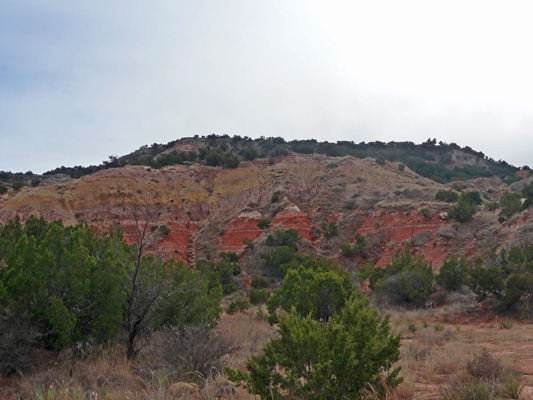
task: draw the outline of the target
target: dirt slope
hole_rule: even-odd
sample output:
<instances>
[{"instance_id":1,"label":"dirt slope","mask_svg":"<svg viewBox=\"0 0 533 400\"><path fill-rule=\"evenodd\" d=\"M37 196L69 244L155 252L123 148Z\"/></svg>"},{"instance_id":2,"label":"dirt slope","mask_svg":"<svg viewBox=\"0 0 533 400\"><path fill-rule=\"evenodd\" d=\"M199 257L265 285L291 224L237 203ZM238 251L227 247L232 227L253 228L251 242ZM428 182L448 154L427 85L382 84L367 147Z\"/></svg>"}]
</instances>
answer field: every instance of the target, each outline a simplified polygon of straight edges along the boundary
<instances>
[{"instance_id":1,"label":"dirt slope","mask_svg":"<svg viewBox=\"0 0 533 400\"><path fill-rule=\"evenodd\" d=\"M436 191L447 187L419 176L406 168L400 172L397 163L378 164L371 159L363 160L352 157L334 158L318 155L304 155L293 153L271 164L265 159L242 163L235 169L195 165L189 166L178 165L159 170L141 166L130 166L106 170L72 181L23 189L0 196L0 223L19 215L23 220L33 214L49 220L61 218L66 225L86 222L102 232L114 222L122 223L128 241L133 240L135 210L141 213L144 207L157 208L159 212L155 226L168 225L170 234L155 228L150 237L152 248L168 258L173 257L191 263L208 253L215 255L222 251L244 252L244 239L256 240L263 232L256 223L264 217L272 220L270 230L294 227L317 252L335 258L341 258L340 243L352 240L357 232L367 237L371 247L369 260L383 266L407 243L431 260L436 268L452 252L476 255L494 246L501 247L533 238L533 219L531 211L523 213L502 225L497 222L497 211L485 211L483 204L473 220L463 225L441 218L448 205L434 201ZM497 180L479 179L464 185L466 189L475 189L496 200L506 187ZM338 221L339 236L329 239L323 236L320 227L322 222ZM272 194L277 194L280 200L272 203Z\"/></svg>"}]
</instances>

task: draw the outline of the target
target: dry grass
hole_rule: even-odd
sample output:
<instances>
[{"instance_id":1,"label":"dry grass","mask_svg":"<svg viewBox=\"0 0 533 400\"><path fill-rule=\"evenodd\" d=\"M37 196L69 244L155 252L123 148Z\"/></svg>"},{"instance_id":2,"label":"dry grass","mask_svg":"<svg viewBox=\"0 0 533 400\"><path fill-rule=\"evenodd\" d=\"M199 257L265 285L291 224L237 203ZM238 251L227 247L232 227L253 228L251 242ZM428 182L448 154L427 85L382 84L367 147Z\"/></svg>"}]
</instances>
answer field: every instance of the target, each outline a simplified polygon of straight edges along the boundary
<instances>
[{"instance_id":1,"label":"dry grass","mask_svg":"<svg viewBox=\"0 0 533 400\"><path fill-rule=\"evenodd\" d=\"M241 369L245 368L246 361L251 355L259 352L266 343L276 336L275 329L266 322L263 316L266 312L263 306L252 308L244 312L235 314L230 316L223 313L220 324L217 330L224 336L237 346L237 350L230 357L227 362L228 367Z\"/></svg>"},{"instance_id":2,"label":"dry grass","mask_svg":"<svg viewBox=\"0 0 533 400\"><path fill-rule=\"evenodd\" d=\"M465 320L464 315L451 316L442 309L393 311L391 321L394 330L403 334L400 363L404 383L395 389L387 388L379 392L369 387L365 400L457 399L461 396L483 396L488 399L494 398L497 389L505 391L508 398L513 398L510 393L523 400L533 399L529 394L533 391L533 331L531 324L518 321L504 320L504 324L497 318ZM41 366L37 371L20 377L0 380L0 399L16 399L23 394L25 399L47 400L94 399L144 399L164 400L197 398L203 400L215 399L220 397L235 400L251 400L255 398L226 380L222 371L215 370L208 376L192 373L187 383L178 381L172 371L158 367L161 362L155 354L143 354L133 362L127 361L122 346L116 346L106 349L94 349L82 360L67 352ZM276 335L274 329L257 314L260 308L230 316L223 315L217 332L233 343L236 348L223 363L233 368L244 368L249 355L259 352L264 344ZM189 384L194 392L178 392ZM434 329L440 323L442 328Z\"/></svg>"}]
</instances>

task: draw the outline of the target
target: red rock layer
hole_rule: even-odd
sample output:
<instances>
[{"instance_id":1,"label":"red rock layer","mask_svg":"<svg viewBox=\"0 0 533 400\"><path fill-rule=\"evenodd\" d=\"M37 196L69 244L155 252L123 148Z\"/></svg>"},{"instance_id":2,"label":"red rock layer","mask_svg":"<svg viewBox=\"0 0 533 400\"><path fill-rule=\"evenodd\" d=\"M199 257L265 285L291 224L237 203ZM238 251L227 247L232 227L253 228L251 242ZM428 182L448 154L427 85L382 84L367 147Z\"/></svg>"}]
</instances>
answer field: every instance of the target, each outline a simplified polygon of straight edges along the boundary
<instances>
[{"instance_id":1,"label":"red rock layer","mask_svg":"<svg viewBox=\"0 0 533 400\"><path fill-rule=\"evenodd\" d=\"M238 252L245 248L244 241L246 239L254 240L261 235L262 231L257 225L258 221L262 218L260 212L248 212L241 214L236 218L228 223L225 228L224 234L222 236L222 246L221 251L228 252Z\"/></svg>"},{"instance_id":2,"label":"red rock layer","mask_svg":"<svg viewBox=\"0 0 533 400\"><path fill-rule=\"evenodd\" d=\"M380 258L375 265L380 266L384 266L392 261L393 255L405 248L406 241L422 233L427 233L432 237L417 250L428 259L434 261L436 265L440 265L445 258L449 255L448 251L442 242L436 236L437 231L448 223L442 220L436 215L429 219L421 215L416 211L407 211L403 212L397 211L377 210L366 218L358 233L364 236L368 234L382 234L386 243L382 249L383 251Z\"/></svg>"},{"instance_id":3,"label":"red rock layer","mask_svg":"<svg viewBox=\"0 0 533 400\"><path fill-rule=\"evenodd\" d=\"M311 222L308 214L301 211L298 207L293 205L287 207L276 215L272 221L272 226L278 225L282 225L285 229L293 229L297 230L302 237L307 240L311 242L313 241L313 237L311 231Z\"/></svg>"}]
</instances>

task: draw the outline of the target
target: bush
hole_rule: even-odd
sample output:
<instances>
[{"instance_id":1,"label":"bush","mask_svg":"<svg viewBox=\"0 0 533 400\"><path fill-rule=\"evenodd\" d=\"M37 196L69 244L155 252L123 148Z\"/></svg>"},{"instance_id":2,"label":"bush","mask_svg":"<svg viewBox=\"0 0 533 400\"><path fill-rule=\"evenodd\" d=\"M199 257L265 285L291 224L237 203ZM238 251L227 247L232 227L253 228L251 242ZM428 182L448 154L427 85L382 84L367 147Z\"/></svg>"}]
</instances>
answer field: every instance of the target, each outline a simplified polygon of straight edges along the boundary
<instances>
[{"instance_id":1,"label":"bush","mask_svg":"<svg viewBox=\"0 0 533 400\"><path fill-rule=\"evenodd\" d=\"M294 229L289 229L284 231L278 231L273 235L268 235L266 242L267 246L272 246L270 247L279 246L285 246L290 247L296 250L297 248L297 244L300 239L298 231Z\"/></svg>"},{"instance_id":2,"label":"bush","mask_svg":"<svg viewBox=\"0 0 533 400\"><path fill-rule=\"evenodd\" d=\"M492 266L487 268L478 267L472 268L468 281L468 285L476 295L478 301L482 301L488 298L492 297L499 299L502 297L505 290L505 272L500 268L496 266Z\"/></svg>"},{"instance_id":3,"label":"bush","mask_svg":"<svg viewBox=\"0 0 533 400\"><path fill-rule=\"evenodd\" d=\"M309 316L317 320L326 321L341 310L355 291L355 287L351 284L348 274L338 269L333 268L328 260L309 258L295 269L289 269L285 276L282 287L274 291L268 302L268 309L271 323L277 322L277 313L279 309L288 311L294 308L301 316Z\"/></svg>"},{"instance_id":4,"label":"bush","mask_svg":"<svg viewBox=\"0 0 533 400\"><path fill-rule=\"evenodd\" d=\"M457 220L459 222L463 223L471 220L477 211L476 204L469 201L461 197L456 205L449 208L447 214L448 214L448 218Z\"/></svg>"},{"instance_id":5,"label":"bush","mask_svg":"<svg viewBox=\"0 0 533 400\"><path fill-rule=\"evenodd\" d=\"M530 244L519 247L512 247L507 253L504 249L498 254L492 251L487 255L485 260L480 259L476 261L475 267L469 268L468 277L466 283L476 295L478 301L482 301L486 299L493 299L498 300L498 307L505 309L511 308L523 298L530 298L533 294L533 246Z\"/></svg>"},{"instance_id":6,"label":"bush","mask_svg":"<svg viewBox=\"0 0 533 400\"><path fill-rule=\"evenodd\" d=\"M237 263L238 261L238 257L236 253L237 252L222 252L218 255L221 260L225 260L230 262L231 263Z\"/></svg>"},{"instance_id":7,"label":"bush","mask_svg":"<svg viewBox=\"0 0 533 400\"><path fill-rule=\"evenodd\" d=\"M223 164L225 167L232 168L237 168L240 164L240 159L237 155L231 154L226 154L223 159Z\"/></svg>"},{"instance_id":8,"label":"bush","mask_svg":"<svg viewBox=\"0 0 533 400\"><path fill-rule=\"evenodd\" d=\"M250 303L255 305L262 304L266 303L268 299L270 296L270 292L266 289L252 289L250 292Z\"/></svg>"},{"instance_id":9,"label":"bush","mask_svg":"<svg viewBox=\"0 0 533 400\"><path fill-rule=\"evenodd\" d=\"M212 149L214 150L210 150L205 156L205 159L206 165L211 166L217 166L222 165L224 158L224 153L222 150L216 149Z\"/></svg>"},{"instance_id":10,"label":"bush","mask_svg":"<svg viewBox=\"0 0 533 400\"><path fill-rule=\"evenodd\" d=\"M270 225L271 220L267 218L262 218L264 219L259 220L257 224L257 226L261 229L267 229Z\"/></svg>"},{"instance_id":11,"label":"bush","mask_svg":"<svg viewBox=\"0 0 533 400\"><path fill-rule=\"evenodd\" d=\"M191 378L187 374L200 374L206 377L210 375L213 369L220 370L223 360L226 355L231 353L234 349L230 341L219 334L215 333L209 326L203 325L187 325L172 327L167 330L156 333L150 338L149 353L155 355L166 362L175 380L187 380Z\"/></svg>"},{"instance_id":12,"label":"bush","mask_svg":"<svg viewBox=\"0 0 533 400\"><path fill-rule=\"evenodd\" d=\"M364 255L366 248L366 238L358 233L355 236L355 243L352 247L349 243L343 243L341 246L341 251L344 256L350 257L354 255Z\"/></svg>"},{"instance_id":13,"label":"bush","mask_svg":"<svg viewBox=\"0 0 533 400\"><path fill-rule=\"evenodd\" d=\"M459 198L459 194L456 192L452 190L439 190L436 194L435 199L439 201L442 201L450 203L457 202Z\"/></svg>"},{"instance_id":14,"label":"bush","mask_svg":"<svg viewBox=\"0 0 533 400\"><path fill-rule=\"evenodd\" d=\"M1 184L0 187L0 195L7 193L8 189L9 188L5 185Z\"/></svg>"},{"instance_id":15,"label":"bush","mask_svg":"<svg viewBox=\"0 0 533 400\"><path fill-rule=\"evenodd\" d=\"M530 207L533 203L533 182L530 182L530 183L524 186L521 192L522 197L526 199L523 205L523 208L526 209Z\"/></svg>"},{"instance_id":16,"label":"bush","mask_svg":"<svg viewBox=\"0 0 533 400\"><path fill-rule=\"evenodd\" d=\"M464 283L466 278L468 266L468 262L465 257L458 258L454 253L449 259L446 259L440 269L439 273L435 279L438 284L447 290L451 290L455 291L460 289Z\"/></svg>"},{"instance_id":17,"label":"bush","mask_svg":"<svg viewBox=\"0 0 533 400\"><path fill-rule=\"evenodd\" d=\"M326 238L331 238L338 235L338 227L336 221L332 221L334 222L327 223L323 222L321 225L321 227L323 234Z\"/></svg>"},{"instance_id":18,"label":"bush","mask_svg":"<svg viewBox=\"0 0 533 400\"><path fill-rule=\"evenodd\" d=\"M136 346L139 338L167 326L182 323L201 323L212 324L219 317L220 282L209 288L207 282L200 273L173 261L164 262L152 255L139 256L138 248L123 243L121 231L115 225L107 235L97 236L93 230L85 225L65 228L60 221L48 222L31 216L22 227L19 219L6 223L0 230L0 263L5 266L0 273L0 319L5 319L8 312L27 316L31 329L42 333L34 347L60 350L75 343L105 343L114 341L121 326L125 331L128 342L128 357L133 358L138 350ZM6 338L2 332L0 341Z\"/></svg>"},{"instance_id":19,"label":"bush","mask_svg":"<svg viewBox=\"0 0 533 400\"><path fill-rule=\"evenodd\" d=\"M226 311L227 315L231 315L237 312L242 312L249 308L250 304L249 300L245 298L240 298L235 300L231 303Z\"/></svg>"},{"instance_id":20,"label":"bush","mask_svg":"<svg viewBox=\"0 0 533 400\"><path fill-rule=\"evenodd\" d=\"M465 192L461 194L461 198L474 204L478 205L482 204L482 200L480 195L478 191L468 191L470 192Z\"/></svg>"},{"instance_id":21,"label":"bush","mask_svg":"<svg viewBox=\"0 0 533 400\"><path fill-rule=\"evenodd\" d=\"M279 276L283 276L283 272L281 268L282 265L290 263L295 260L299 259L297 252L293 247L285 246L281 246L271 251L264 255L265 263L265 267L272 273Z\"/></svg>"},{"instance_id":22,"label":"bush","mask_svg":"<svg viewBox=\"0 0 533 400\"><path fill-rule=\"evenodd\" d=\"M276 203L280 200L280 196L277 194L273 194L271 198L271 203Z\"/></svg>"},{"instance_id":23,"label":"bush","mask_svg":"<svg viewBox=\"0 0 533 400\"><path fill-rule=\"evenodd\" d=\"M229 261L227 256L217 263L210 261L200 261L196 267L209 281L211 286L223 285L222 286L223 295L227 295L235 292L238 288L234 277L240 274L241 270L240 266L236 263Z\"/></svg>"},{"instance_id":24,"label":"bush","mask_svg":"<svg viewBox=\"0 0 533 400\"><path fill-rule=\"evenodd\" d=\"M511 218L514 214L518 213L522 205L520 195L515 193L505 192L502 196L500 200L500 204L501 210L499 216L499 221L502 222Z\"/></svg>"},{"instance_id":25,"label":"bush","mask_svg":"<svg viewBox=\"0 0 533 400\"><path fill-rule=\"evenodd\" d=\"M16 180L12 182L12 187L14 191L18 191L23 187L25 186L23 181L19 180Z\"/></svg>"},{"instance_id":26,"label":"bush","mask_svg":"<svg viewBox=\"0 0 533 400\"><path fill-rule=\"evenodd\" d=\"M500 207L500 203L495 201L492 201L488 203L487 208L490 211L494 211Z\"/></svg>"},{"instance_id":27,"label":"bush","mask_svg":"<svg viewBox=\"0 0 533 400\"><path fill-rule=\"evenodd\" d=\"M244 246L245 244L246 249L253 249L254 247L254 241L252 239L248 238L244 238L243 241Z\"/></svg>"},{"instance_id":28,"label":"bush","mask_svg":"<svg viewBox=\"0 0 533 400\"><path fill-rule=\"evenodd\" d=\"M523 390L522 375L519 371L513 368L508 368L503 365L500 360L495 358L484 348L482 351L474 354L467 363L465 370L466 375L462 379L458 380L450 386L444 388L444 394L443 398L446 400L496 400L505 398L510 399L519 399Z\"/></svg>"},{"instance_id":29,"label":"bush","mask_svg":"<svg viewBox=\"0 0 533 400\"><path fill-rule=\"evenodd\" d=\"M266 288L268 286L268 282L266 278L259 276L257 276L253 278L251 284L253 288L258 289Z\"/></svg>"},{"instance_id":30,"label":"bush","mask_svg":"<svg viewBox=\"0 0 533 400\"><path fill-rule=\"evenodd\" d=\"M501 306L507 309L511 308L515 304L525 295L531 296L533 293L533 274L527 272L519 274L514 273L509 276L505 283L505 292L502 298L501 302Z\"/></svg>"},{"instance_id":31,"label":"bush","mask_svg":"<svg viewBox=\"0 0 533 400\"><path fill-rule=\"evenodd\" d=\"M166 235L170 234L171 230L167 225L161 225L159 228L160 231L165 235Z\"/></svg>"},{"instance_id":32,"label":"bush","mask_svg":"<svg viewBox=\"0 0 533 400\"><path fill-rule=\"evenodd\" d=\"M317 321L310 316L302 316L294 310L281 314L278 328L279 338L273 340L265 346L260 354L252 356L248 361L246 367L249 372L227 370L230 379L244 385L249 393L259 395L261 399L304 398L310 400L335 399L354 399L359 397L364 389L370 385L377 388L384 379L392 388L402 380L398 377L399 369L389 371L399 357L400 336L393 335L387 318L381 319L377 311L369 306L367 297L355 296L346 303L342 311L326 323Z\"/></svg>"},{"instance_id":33,"label":"bush","mask_svg":"<svg viewBox=\"0 0 533 400\"><path fill-rule=\"evenodd\" d=\"M258 150L253 146L247 146L244 150L243 155L244 159L248 161L251 161L257 158L259 154L258 155Z\"/></svg>"},{"instance_id":34,"label":"bush","mask_svg":"<svg viewBox=\"0 0 533 400\"><path fill-rule=\"evenodd\" d=\"M399 304L405 304L424 305L435 290L433 283L434 280L432 266L425 260L423 256L412 255L407 245L403 253L399 252L393 256L392 263L381 269L375 269L370 277L370 288L383 296L387 297L393 302Z\"/></svg>"},{"instance_id":35,"label":"bush","mask_svg":"<svg viewBox=\"0 0 533 400\"><path fill-rule=\"evenodd\" d=\"M27 370L34 365L38 356L35 351L35 348L38 344L41 335L25 315L14 314L8 310L4 310L4 316L0 316L0 375L10 375Z\"/></svg>"}]
</instances>

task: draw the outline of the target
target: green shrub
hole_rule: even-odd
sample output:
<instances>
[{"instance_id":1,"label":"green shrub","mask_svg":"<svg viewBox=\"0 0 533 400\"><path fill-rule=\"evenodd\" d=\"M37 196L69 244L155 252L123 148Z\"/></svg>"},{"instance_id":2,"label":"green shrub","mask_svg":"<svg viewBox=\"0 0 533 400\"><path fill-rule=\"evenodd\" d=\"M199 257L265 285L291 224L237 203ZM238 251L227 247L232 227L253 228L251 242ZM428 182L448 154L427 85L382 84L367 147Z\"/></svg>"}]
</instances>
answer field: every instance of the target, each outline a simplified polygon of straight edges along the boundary
<instances>
[{"instance_id":1,"label":"green shrub","mask_svg":"<svg viewBox=\"0 0 533 400\"><path fill-rule=\"evenodd\" d=\"M299 267L287 270L282 287L274 291L268 302L268 307L271 322L277 322L277 313L279 309L288 311L293 308L302 316L308 315L317 320L327 321L344 306L346 301L355 291L347 273L333 267L328 260L307 258Z\"/></svg>"},{"instance_id":2,"label":"green shrub","mask_svg":"<svg viewBox=\"0 0 533 400\"><path fill-rule=\"evenodd\" d=\"M248 161L251 161L257 158L259 154L258 155L258 150L253 146L247 146L244 150L243 155L244 159Z\"/></svg>"},{"instance_id":3,"label":"green shrub","mask_svg":"<svg viewBox=\"0 0 533 400\"><path fill-rule=\"evenodd\" d=\"M326 238L331 238L338 235L338 227L336 221L332 221L334 222L327 223L323 222L321 225L321 227L323 234Z\"/></svg>"},{"instance_id":4,"label":"green shrub","mask_svg":"<svg viewBox=\"0 0 533 400\"><path fill-rule=\"evenodd\" d=\"M280 196L276 193L272 195L271 199L271 203L276 203L280 200Z\"/></svg>"},{"instance_id":5,"label":"green shrub","mask_svg":"<svg viewBox=\"0 0 533 400\"><path fill-rule=\"evenodd\" d=\"M262 352L251 357L246 364L247 372L227 369L228 377L239 384L243 384L249 393L259 395L263 400L293 398L299 398L311 400L334 399L357 399L368 386L378 387L384 379L390 387L396 386L402 380L398 377L399 369L390 370L399 357L400 336L393 335L387 318L381 319L377 311L369 306L368 299L361 296L354 296L346 304L342 311L327 322L320 322L309 316L302 316L294 310L281 314L278 329L279 337L265 345Z\"/></svg>"},{"instance_id":6,"label":"green shrub","mask_svg":"<svg viewBox=\"0 0 533 400\"><path fill-rule=\"evenodd\" d=\"M19 315L26 316L32 332L39 332L37 343L31 346L59 350L74 344L83 342L104 343L115 341L119 329L123 328L128 339L128 356L133 357L136 353L137 340L148 333L173 324L204 322L211 325L218 316L221 296L220 282L210 288L201 273L174 261L165 262L152 255L138 257L138 247L123 243L121 230L115 225L108 234L97 236L93 230L85 225L66 227L59 221L49 222L31 216L23 226L18 219L6 223L0 230L0 262L4 267L0 274L0 321L8 315ZM134 334L128 329L134 325ZM6 338L0 337L0 344ZM6 332L0 331L1 337Z\"/></svg>"},{"instance_id":7,"label":"green shrub","mask_svg":"<svg viewBox=\"0 0 533 400\"><path fill-rule=\"evenodd\" d=\"M248 299L244 298L240 298L238 299L237 299L231 303L226 311L227 314L231 315L237 312L242 312L248 309L250 305L250 303Z\"/></svg>"},{"instance_id":8,"label":"green shrub","mask_svg":"<svg viewBox=\"0 0 533 400\"><path fill-rule=\"evenodd\" d=\"M457 202L459 198L459 194L456 192L452 190L439 190L434 198L439 201L444 201L450 203Z\"/></svg>"},{"instance_id":9,"label":"green shrub","mask_svg":"<svg viewBox=\"0 0 533 400\"><path fill-rule=\"evenodd\" d=\"M465 192L461 194L461 198L474 204L478 205L482 204L482 200L479 192L477 191L468 191L470 192Z\"/></svg>"},{"instance_id":10,"label":"green shrub","mask_svg":"<svg viewBox=\"0 0 533 400\"><path fill-rule=\"evenodd\" d=\"M23 187L25 186L23 181L19 180L16 180L12 182L12 187L14 191L18 191Z\"/></svg>"},{"instance_id":11,"label":"green shrub","mask_svg":"<svg viewBox=\"0 0 533 400\"><path fill-rule=\"evenodd\" d=\"M257 276L253 278L251 284L253 288L258 289L262 289L267 287L268 286L268 282L266 278L259 276Z\"/></svg>"},{"instance_id":12,"label":"green shrub","mask_svg":"<svg viewBox=\"0 0 533 400\"><path fill-rule=\"evenodd\" d=\"M299 259L297 252L293 247L285 246L281 246L265 254L263 257L265 261L265 267L272 273L279 276L283 276L283 270L280 268L282 265L291 263L291 262Z\"/></svg>"},{"instance_id":13,"label":"green shrub","mask_svg":"<svg viewBox=\"0 0 533 400\"><path fill-rule=\"evenodd\" d=\"M435 292L433 272L431 265L425 260L423 256L412 255L407 245L403 253L399 252L393 256L392 263L382 269L376 268L370 277L370 288L381 295L390 299L393 303L400 304L405 304L424 305L429 298L429 296Z\"/></svg>"},{"instance_id":14,"label":"green shrub","mask_svg":"<svg viewBox=\"0 0 533 400\"><path fill-rule=\"evenodd\" d=\"M290 229L283 231L277 231L273 234L269 234L266 240L266 244L271 247L278 246L285 246L297 249L297 244L300 238L298 231L294 229Z\"/></svg>"},{"instance_id":15,"label":"green shrub","mask_svg":"<svg viewBox=\"0 0 533 400\"><path fill-rule=\"evenodd\" d=\"M522 205L521 200L521 196L518 194L507 192L505 192L502 196L500 200L500 204L501 210L499 216L499 221L502 222L511 218L514 214L518 213Z\"/></svg>"},{"instance_id":16,"label":"green shrub","mask_svg":"<svg viewBox=\"0 0 533 400\"><path fill-rule=\"evenodd\" d=\"M164 224L159 227L159 230L165 235L166 235L170 234L171 230L168 226Z\"/></svg>"},{"instance_id":17,"label":"green shrub","mask_svg":"<svg viewBox=\"0 0 533 400\"><path fill-rule=\"evenodd\" d=\"M238 257L236 253L234 252L222 252L218 255L221 260L225 260L230 262L231 263L237 263L238 261Z\"/></svg>"},{"instance_id":18,"label":"green shrub","mask_svg":"<svg viewBox=\"0 0 533 400\"><path fill-rule=\"evenodd\" d=\"M270 292L266 289L252 289L250 292L250 303L255 305L262 304L266 303L268 299L270 296Z\"/></svg>"},{"instance_id":19,"label":"green shrub","mask_svg":"<svg viewBox=\"0 0 533 400\"><path fill-rule=\"evenodd\" d=\"M221 285L224 296L230 294L236 291L238 287L234 277L241 273L241 268L237 263L231 262L225 256L225 258L216 263L212 261L201 261L197 263L196 268L199 271L207 278L212 286Z\"/></svg>"},{"instance_id":20,"label":"green shrub","mask_svg":"<svg viewBox=\"0 0 533 400\"><path fill-rule=\"evenodd\" d=\"M423 216L424 218L429 219L430 219L430 216L428 208L422 208L419 210L419 214Z\"/></svg>"},{"instance_id":21,"label":"green shrub","mask_svg":"<svg viewBox=\"0 0 533 400\"><path fill-rule=\"evenodd\" d=\"M490 298L498 300L498 308L508 309L512 307L523 298L527 298L533 296L533 245L528 244L520 247L517 246L512 248L507 252L503 249L499 254L494 251L489 252L485 259L480 259L476 260L475 266L468 269L469 273L467 278L466 283L476 295L479 302Z\"/></svg>"},{"instance_id":22,"label":"green shrub","mask_svg":"<svg viewBox=\"0 0 533 400\"><path fill-rule=\"evenodd\" d=\"M533 203L533 182L530 182L530 183L524 186L521 192L522 197L526 199L523 205L523 209L526 209L530 207Z\"/></svg>"},{"instance_id":23,"label":"green shrub","mask_svg":"<svg viewBox=\"0 0 533 400\"><path fill-rule=\"evenodd\" d=\"M355 253L353 250L353 248L350 243L345 243L341 244L341 252L344 256L349 257L353 256Z\"/></svg>"},{"instance_id":24,"label":"green shrub","mask_svg":"<svg viewBox=\"0 0 533 400\"><path fill-rule=\"evenodd\" d=\"M515 304L525 295L531 296L533 293L533 274L526 272L522 274L512 273L507 279L505 283L505 291L503 296L501 300L501 306L507 309L511 308Z\"/></svg>"},{"instance_id":25,"label":"green shrub","mask_svg":"<svg viewBox=\"0 0 533 400\"><path fill-rule=\"evenodd\" d=\"M271 220L267 218L262 218L264 219L259 220L257 224L257 226L261 229L266 229L270 226Z\"/></svg>"},{"instance_id":26,"label":"green shrub","mask_svg":"<svg viewBox=\"0 0 533 400\"><path fill-rule=\"evenodd\" d=\"M252 239L248 238L244 238L243 241L243 243L247 249L253 249L254 247L254 241Z\"/></svg>"},{"instance_id":27,"label":"green shrub","mask_svg":"<svg viewBox=\"0 0 533 400\"><path fill-rule=\"evenodd\" d=\"M505 290L505 272L500 268L496 266L485 268L477 266L471 269L469 276L468 285L477 296L478 301L482 301L488 298L493 297L499 299L502 297Z\"/></svg>"},{"instance_id":28,"label":"green shrub","mask_svg":"<svg viewBox=\"0 0 533 400\"><path fill-rule=\"evenodd\" d=\"M457 183L453 183L452 188L454 190L458 192L462 192L463 190L463 188Z\"/></svg>"},{"instance_id":29,"label":"green shrub","mask_svg":"<svg viewBox=\"0 0 533 400\"><path fill-rule=\"evenodd\" d=\"M439 285L448 290L459 290L464 283L467 275L468 263L467 259L464 257L459 258L454 254L449 257L451 258L446 259L440 269L439 273L435 279Z\"/></svg>"},{"instance_id":30,"label":"green shrub","mask_svg":"<svg viewBox=\"0 0 533 400\"><path fill-rule=\"evenodd\" d=\"M210 166L217 166L222 165L224 158L224 153L222 150L218 149L211 149L205 156L205 160L207 165Z\"/></svg>"},{"instance_id":31,"label":"green shrub","mask_svg":"<svg viewBox=\"0 0 533 400\"><path fill-rule=\"evenodd\" d=\"M343 243L341 246L341 251L343 255L349 257L355 255L363 255L366 250L366 241L365 237L356 232L355 237L355 243L353 246L348 243Z\"/></svg>"},{"instance_id":32,"label":"green shrub","mask_svg":"<svg viewBox=\"0 0 533 400\"><path fill-rule=\"evenodd\" d=\"M494 211L500 207L500 206L499 202L493 201L492 201L488 203L487 208L490 211Z\"/></svg>"},{"instance_id":33,"label":"green shrub","mask_svg":"<svg viewBox=\"0 0 533 400\"><path fill-rule=\"evenodd\" d=\"M472 219L476 212L477 212L477 208L476 204L464 199L461 197L456 205L449 208L447 213L449 219L454 219L462 223L467 222Z\"/></svg>"},{"instance_id":34,"label":"green shrub","mask_svg":"<svg viewBox=\"0 0 533 400\"><path fill-rule=\"evenodd\" d=\"M7 193L8 189L8 187L6 185L0 184L0 195Z\"/></svg>"},{"instance_id":35,"label":"green shrub","mask_svg":"<svg viewBox=\"0 0 533 400\"><path fill-rule=\"evenodd\" d=\"M237 168L240 164L240 159L237 155L231 154L225 154L223 160L223 164L225 167L232 168Z\"/></svg>"}]
</instances>

